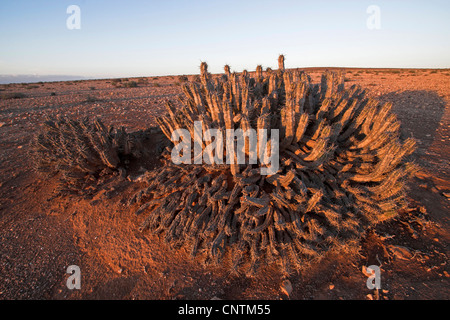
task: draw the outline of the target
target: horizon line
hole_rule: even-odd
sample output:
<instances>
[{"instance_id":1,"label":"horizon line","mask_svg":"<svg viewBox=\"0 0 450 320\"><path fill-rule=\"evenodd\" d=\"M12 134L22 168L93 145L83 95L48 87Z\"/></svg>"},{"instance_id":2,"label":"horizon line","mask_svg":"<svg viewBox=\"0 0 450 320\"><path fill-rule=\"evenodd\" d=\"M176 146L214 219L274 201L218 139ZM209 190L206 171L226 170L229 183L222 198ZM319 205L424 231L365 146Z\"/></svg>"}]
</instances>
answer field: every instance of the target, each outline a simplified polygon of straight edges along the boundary
<instances>
[{"instance_id":1,"label":"horizon line","mask_svg":"<svg viewBox=\"0 0 450 320\"><path fill-rule=\"evenodd\" d=\"M160 77L178 76L183 75L188 76L201 74L200 73L185 73L157 75L124 75L120 76L108 75L81 75L59 74L0 74L0 85L9 84L25 83L44 82L54 82L77 81L102 80L128 78L137 78ZM324 67L298 67L286 68L286 70L307 69L359 69L382 70L442 70L440 71L450 70L450 67L431 68L429 67L351 67L329 66ZM14 78L27 77L32 78L36 78L36 81L32 81L26 82L21 81L3 82L1 78L9 78L7 77ZM71 79L57 80L43 80L38 78L52 78L51 77L57 78L59 77L69 78ZM224 71L219 73L210 73L215 75L224 74ZM243 69L249 72L256 72L253 70ZM240 74L243 70L241 71L232 71Z\"/></svg>"}]
</instances>

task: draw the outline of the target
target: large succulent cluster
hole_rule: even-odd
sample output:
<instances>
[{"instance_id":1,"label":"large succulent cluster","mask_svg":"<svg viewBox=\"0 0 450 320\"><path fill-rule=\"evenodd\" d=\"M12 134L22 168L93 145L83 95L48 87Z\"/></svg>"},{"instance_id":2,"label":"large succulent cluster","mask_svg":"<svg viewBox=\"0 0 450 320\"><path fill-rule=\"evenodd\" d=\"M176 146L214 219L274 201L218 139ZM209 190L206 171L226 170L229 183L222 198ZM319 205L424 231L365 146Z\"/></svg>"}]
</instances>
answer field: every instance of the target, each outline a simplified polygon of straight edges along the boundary
<instances>
[{"instance_id":1,"label":"large succulent cluster","mask_svg":"<svg viewBox=\"0 0 450 320\"><path fill-rule=\"evenodd\" d=\"M277 263L285 273L303 268L308 262L319 258L329 250L358 240L367 227L393 217L405 201L405 181L415 167L403 159L414 151L415 142L411 139L401 142L399 136L399 123L391 110L391 106L366 97L366 91L355 85L345 90L343 74L326 71L323 75L320 83L312 83L310 76L301 71L284 69L284 57L280 55L278 71L263 72L260 65L252 75L246 71L240 74L231 73L229 66L225 66L225 75L215 79L208 73L206 63L202 63L200 81L183 85L183 107L177 110L168 102L168 114L157 119L161 129L170 140L175 129L185 128L194 136L194 121L202 121L203 131L213 128L222 132L228 129L279 129L279 171L267 176L260 174L264 163L259 156L257 164L173 164L167 153L164 165L139 177L143 188L130 199L130 204L138 203L137 213L145 216L140 228L163 234L166 241L172 245L189 247L192 254L203 257L205 262L221 262L225 256L230 258L232 270L253 274L261 263Z\"/></svg>"}]
</instances>

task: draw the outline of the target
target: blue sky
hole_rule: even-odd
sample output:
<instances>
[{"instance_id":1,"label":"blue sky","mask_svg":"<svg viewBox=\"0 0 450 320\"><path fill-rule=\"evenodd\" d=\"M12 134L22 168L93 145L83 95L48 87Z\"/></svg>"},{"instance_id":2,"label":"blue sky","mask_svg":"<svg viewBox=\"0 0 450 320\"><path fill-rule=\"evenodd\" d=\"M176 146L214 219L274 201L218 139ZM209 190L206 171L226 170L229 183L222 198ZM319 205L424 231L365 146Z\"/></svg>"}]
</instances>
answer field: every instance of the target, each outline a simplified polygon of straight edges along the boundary
<instances>
[{"instance_id":1,"label":"blue sky","mask_svg":"<svg viewBox=\"0 0 450 320\"><path fill-rule=\"evenodd\" d=\"M266 67L276 67L276 59L281 52L286 55L286 67L333 67L450 68L450 0L409 1L391 0L387 1L365 0L345 1L282 1L249 0L209 1L162 1L46 0L1 0L0 5L0 74L75 75L91 77L107 77L144 76L197 73L201 60L209 63L211 73L220 73L227 62L235 71L254 70L258 63ZM81 30L69 30L66 26L66 21L69 16L66 12L68 5L78 5L81 10ZM370 16L366 11L371 4L380 7L381 29L370 30L365 23Z\"/></svg>"}]
</instances>

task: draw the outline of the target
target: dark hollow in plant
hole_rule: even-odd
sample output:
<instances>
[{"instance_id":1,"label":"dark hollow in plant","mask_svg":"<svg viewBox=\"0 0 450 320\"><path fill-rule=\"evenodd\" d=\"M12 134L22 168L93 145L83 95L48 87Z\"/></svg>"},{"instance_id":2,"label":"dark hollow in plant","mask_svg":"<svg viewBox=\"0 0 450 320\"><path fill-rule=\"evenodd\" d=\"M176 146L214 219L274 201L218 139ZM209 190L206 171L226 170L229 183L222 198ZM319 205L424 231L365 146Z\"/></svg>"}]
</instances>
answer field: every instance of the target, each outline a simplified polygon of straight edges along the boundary
<instances>
[{"instance_id":1,"label":"dark hollow in plant","mask_svg":"<svg viewBox=\"0 0 450 320\"><path fill-rule=\"evenodd\" d=\"M202 121L204 132L212 127L222 132L227 129L279 129L279 148L280 166L277 173L269 176L261 175L262 159L258 158L258 164L238 165L200 164L174 165L169 157L170 152L165 152L166 164L157 169L147 172L138 179L144 187L129 200L130 205L137 203L137 214L145 216L139 229L160 233L170 245L188 247L193 256L198 256L205 263L220 263L226 257L232 271L253 274L261 264L275 263L286 273L306 267L311 261L320 259L327 251L356 244L367 228L380 222L394 217L405 201L405 184L415 166L403 159L414 151L415 143L411 138L401 143L399 136L399 124L395 115L390 112L391 106L366 97L366 91L355 85L348 89L344 89L344 75L326 71L317 85L305 72L284 70L284 57L280 56L278 71L267 70L264 76L260 65L252 78L247 71L240 74L232 73L227 65L224 77L212 79L204 62L201 66L200 82L183 84L183 107L177 110L167 103L168 114L157 119L161 129L170 140L172 131L179 128L188 129L194 137L194 121Z\"/></svg>"}]
</instances>

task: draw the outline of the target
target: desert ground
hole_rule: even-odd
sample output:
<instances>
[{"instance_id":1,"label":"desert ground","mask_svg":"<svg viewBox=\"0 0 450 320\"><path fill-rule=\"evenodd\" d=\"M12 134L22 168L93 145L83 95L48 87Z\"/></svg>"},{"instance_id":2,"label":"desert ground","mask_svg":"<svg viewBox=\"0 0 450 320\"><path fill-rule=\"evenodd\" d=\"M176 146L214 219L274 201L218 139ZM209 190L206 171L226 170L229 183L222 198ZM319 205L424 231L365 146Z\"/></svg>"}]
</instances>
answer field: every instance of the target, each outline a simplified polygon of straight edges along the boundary
<instances>
[{"instance_id":1,"label":"desert ground","mask_svg":"<svg viewBox=\"0 0 450 320\"><path fill-rule=\"evenodd\" d=\"M412 158L421 168L409 185L409 205L394 219L369 230L363 235L359 252L329 253L321 262L302 272L285 277L272 266L265 266L253 277L231 275L225 266L204 267L182 250L171 249L155 235L137 230L140 220L123 202L133 191L133 183L109 184L91 198L70 196L54 197L55 180L44 178L33 170L29 151L31 138L36 134L46 115L62 114L75 119L99 117L106 125L125 126L129 132L156 126L156 117L165 113L164 102L167 98L179 106L178 98L185 77L175 76L97 80L0 85L0 299L275 299L345 299L450 299L450 269L448 263L450 234L450 70L400 69L346 69L346 87L356 83L369 90L369 94L384 102L391 101L395 112L402 123L401 136L416 138L417 148ZM364 267L375 264L381 267L381 290L369 290L366 285L367 277L363 272ZM66 268L71 265L79 265L81 272L81 290L68 290ZM306 69L317 82L323 69ZM137 86L129 85L134 80Z\"/></svg>"}]
</instances>

